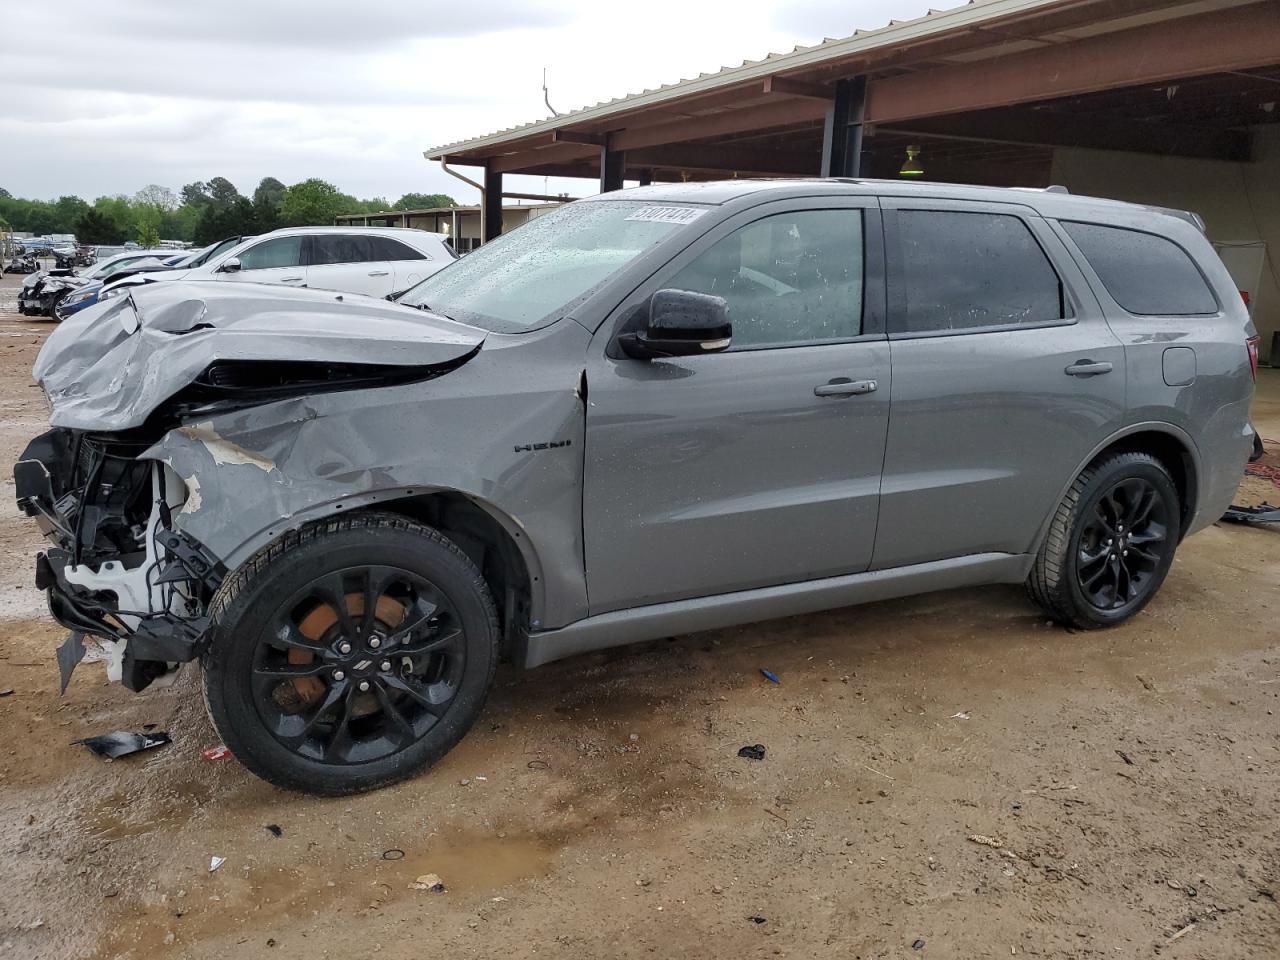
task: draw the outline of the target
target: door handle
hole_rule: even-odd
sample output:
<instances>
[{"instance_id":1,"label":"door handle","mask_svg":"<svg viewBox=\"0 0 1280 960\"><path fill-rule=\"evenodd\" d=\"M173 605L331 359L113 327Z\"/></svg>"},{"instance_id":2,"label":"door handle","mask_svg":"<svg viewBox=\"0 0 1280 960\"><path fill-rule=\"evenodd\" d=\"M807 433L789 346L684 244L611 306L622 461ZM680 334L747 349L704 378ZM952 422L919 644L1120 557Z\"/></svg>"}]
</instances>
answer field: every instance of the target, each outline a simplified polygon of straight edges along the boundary
<instances>
[{"instance_id":1,"label":"door handle","mask_svg":"<svg viewBox=\"0 0 1280 960\"><path fill-rule=\"evenodd\" d=\"M304 278L297 276L295 277L281 277L280 279L282 283L299 282Z\"/></svg>"},{"instance_id":2,"label":"door handle","mask_svg":"<svg viewBox=\"0 0 1280 960\"><path fill-rule=\"evenodd\" d=\"M390 272L386 270L381 270L379 271L372 271L367 274L371 277L376 277L387 276Z\"/></svg>"},{"instance_id":3,"label":"door handle","mask_svg":"<svg viewBox=\"0 0 1280 960\"><path fill-rule=\"evenodd\" d=\"M1113 371L1113 364L1109 362L1097 362L1085 359L1078 361L1066 367L1064 371L1067 375L1084 378L1105 374Z\"/></svg>"},{"instance_id":4,"label":"door handle","mask_svg":"<svg viewBox=\"0 0 1280 960\"><path fill-rule=\"evenodd\" d=\"M874 392L878 387L878 382L874 380L853 380L846 378L835 378L827 383L819 385L814 388L814 395L818 397L836 397L868 394Z\"/></svg>"}]
</instances>

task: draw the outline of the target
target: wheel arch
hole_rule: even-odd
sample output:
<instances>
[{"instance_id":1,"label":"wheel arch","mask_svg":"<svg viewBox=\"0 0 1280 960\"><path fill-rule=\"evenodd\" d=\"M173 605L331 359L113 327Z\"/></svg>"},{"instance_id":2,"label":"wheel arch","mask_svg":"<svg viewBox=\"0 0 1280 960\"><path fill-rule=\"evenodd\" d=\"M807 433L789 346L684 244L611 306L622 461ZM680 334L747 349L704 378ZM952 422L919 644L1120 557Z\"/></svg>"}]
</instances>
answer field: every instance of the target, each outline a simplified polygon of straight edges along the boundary
<instances>
[{"instance_id":1,"label":"wheel arch","mask_svg":"<svg viewBox=\"0 0 1280 960\"><path fill-rule=\"evenodd\" d=\"M541 607L543 577L539 559L529 538L516 521L493 505L456 490L438 489L376 503L372 509L397 514L435 528L455 542L476 564L489 587L499 613L503 655L521 663L530 623Z\"/></svg>"},{"instance_id":2,"label":"wheel arch","mask_svg":"<svg viewBox=\"0 0 1280 960\"><path fill-rule=\"evenodd\" d=\"M1196 516L1201 474L1201 463L1198 450L1190 435L1176 425L1160 420L1132 424L1116 432L1100 443L1083 458L1059 491L1040 528L1032 552L1037 552L1048 533L1056 508L1081 472L1102 457L1117 453L1134 452L1146 453L1157 458L1169 471L1179 495L1180 507L1180 539L1191 528Z\"/></svg>"}]
</instances>

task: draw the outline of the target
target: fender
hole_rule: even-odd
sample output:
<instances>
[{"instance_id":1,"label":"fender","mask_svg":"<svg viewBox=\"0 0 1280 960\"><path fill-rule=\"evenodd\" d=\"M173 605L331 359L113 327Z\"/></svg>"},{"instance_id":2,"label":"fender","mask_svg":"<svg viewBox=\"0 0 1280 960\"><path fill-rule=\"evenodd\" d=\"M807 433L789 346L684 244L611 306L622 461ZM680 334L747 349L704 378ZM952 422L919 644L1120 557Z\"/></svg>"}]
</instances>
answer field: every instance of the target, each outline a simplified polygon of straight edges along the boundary
<instances>
[{"instance_id":1,"label":"fender","mask_svg":"<svg viewBox=\"0 0 1280 960\"><path fill-rule=\"evenodd\" d=\"M1127 425L1116 431L1094 447L1080 462L1060 489L1038 531L1030 550L1032 555L1037 555L1047 535L1058 506L1080 473L1107 448L1128 437L1141 433L1162 433L1177 441L1191 456L1193 474L1191 480L1194 490L1198 484L1197 480L1202 472L1201 456L1198 447L1188 433L1174 424L1164 421L1145 421ZM1195 521L1199 506L1198 502L1192 505L1192 510L1185 527L1190 528Z\"/></svg>"}]
</instances>

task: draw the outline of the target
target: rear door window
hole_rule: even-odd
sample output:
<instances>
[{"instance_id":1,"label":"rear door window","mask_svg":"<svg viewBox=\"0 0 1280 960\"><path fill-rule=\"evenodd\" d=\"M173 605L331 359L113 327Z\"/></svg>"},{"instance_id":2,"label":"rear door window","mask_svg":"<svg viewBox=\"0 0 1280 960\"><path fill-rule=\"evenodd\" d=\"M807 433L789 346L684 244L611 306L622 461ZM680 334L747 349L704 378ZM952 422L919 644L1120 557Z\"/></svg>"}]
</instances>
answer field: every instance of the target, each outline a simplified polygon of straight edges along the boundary
<instances>
[{"instance_id":1,"label":"rear door window","mask_svg":"<svg viewBox=\"0 0 1280 960\"><path fill-rule=\"evenodd\" d=\"M426 255L402 242L388 237L376 236L370 238L372 242L375 255L373 259L388 261L405 261L430 259Z\"/></svg>"},{"instance_id":2,"label":"rear door window","mask_svg":"<svg viewBox=\"0 0 1280 960\"><path fill-rule=\"evenodd\" d=\"M312 248L310 266L316 266L351 263L363 263L388 258L375 255L371 237L366 236L335 234L318 234L311 238Z\"/></svg>"},{"instance_id":3,"label":"rear door window","mask_svg":"<svg viewBox=\"0 0 1280 960\"><path fill-rule=\"evenodd\" d=\"M1081 251L1115 302L1127 312L1137 315L1191 315L1216 313L1219 308L1218 302L1195 263L1182 247L1163 237L1130 229L1079 222L1062 221L1062 226Z\"/></svg>"},{"instance_id":4,"label":"rear door window","mask_svg":"<svg viewBox=\"0 0 1280 960\"><path fill-rule=\"evenodd\" d=\"M1056 322L1071 316L1060 277L1026 223L1015 215L980 212L899 209L897 215L900 244L900 281L905 301L895 321L894 333L939 333Z\"/></svg>"}]
</instances>

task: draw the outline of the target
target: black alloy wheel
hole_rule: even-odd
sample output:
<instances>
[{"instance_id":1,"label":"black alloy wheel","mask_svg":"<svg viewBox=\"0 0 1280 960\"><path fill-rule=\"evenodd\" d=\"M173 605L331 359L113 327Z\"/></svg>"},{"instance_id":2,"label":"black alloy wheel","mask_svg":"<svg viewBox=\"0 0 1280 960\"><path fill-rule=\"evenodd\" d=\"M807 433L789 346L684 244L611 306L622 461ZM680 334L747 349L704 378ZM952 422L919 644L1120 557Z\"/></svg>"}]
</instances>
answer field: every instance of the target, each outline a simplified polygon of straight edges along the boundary
<instances>
[{"instance_id":1,"label":"black alloy wheel","mask_svg":"<svg viewBox=\"0 0 1280 960\"><path fill-rule=\"evenodd\" d=\"M1095 501L1081 523L1077 547L1076 578L1081 592L1091 605L1100 610L1115 613L1144 598L1163 564L1166 551L1170 549L1170 521L1167 504L1153 484L1140 477L1130 477L1115 483Z\"/></svg>"}]
</instances>

